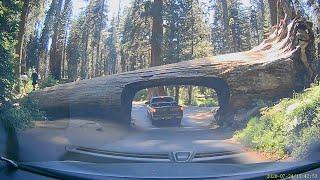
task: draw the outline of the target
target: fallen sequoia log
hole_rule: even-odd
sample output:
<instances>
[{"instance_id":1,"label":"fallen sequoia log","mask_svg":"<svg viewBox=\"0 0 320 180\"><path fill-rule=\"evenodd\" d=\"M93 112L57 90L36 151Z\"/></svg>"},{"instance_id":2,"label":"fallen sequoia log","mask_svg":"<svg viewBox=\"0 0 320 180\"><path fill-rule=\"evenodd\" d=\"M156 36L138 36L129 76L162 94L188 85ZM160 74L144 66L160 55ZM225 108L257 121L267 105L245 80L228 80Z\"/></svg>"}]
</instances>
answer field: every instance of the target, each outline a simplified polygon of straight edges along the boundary
<instances>
[{"instance_id":1,"label":"fallen sequoia log","mask_svg":"<svg viewBox=\"0 0 320 180\"><path fill-rule=\"evenodd\" d=\"M169 85L188 85L203 86L214 88L218 95L220 107L218 114L219 117L225 117L231 114L235 109L247 106L258 99L274 99L291 95L293 91L300 90L309 84L317 74L316 63L310 55L313 37L311 24L296 18L291 19L286 16L277 26L273 27L268 38L260 45L249 51L203 58L172 64L101 77L71 83L63 84L52 87L36 92L32 96L38 99L40 107L48 111L71 116L76 115L102 115L106 118L111 118L128 123L131 118L131 104L135 93L142 89L158 86Z\"/></svg>"}]
</instances>

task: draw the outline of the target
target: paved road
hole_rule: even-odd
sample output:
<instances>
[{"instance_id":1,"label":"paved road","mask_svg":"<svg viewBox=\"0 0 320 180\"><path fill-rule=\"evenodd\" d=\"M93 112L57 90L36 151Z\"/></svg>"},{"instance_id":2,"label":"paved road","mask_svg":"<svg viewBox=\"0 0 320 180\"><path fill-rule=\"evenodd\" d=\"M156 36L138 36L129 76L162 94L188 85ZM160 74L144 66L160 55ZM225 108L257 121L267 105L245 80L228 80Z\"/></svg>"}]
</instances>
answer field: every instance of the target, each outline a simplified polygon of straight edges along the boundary
<instances>
[{"instance_id":1,"label":"paved road","mask_svg":"<svg viewBox=\"0 0 320 180\"><path fill-rule=\"evenodd\" d=\"M132 113L135 124L132 128L126 128L117 124L105 121L93 119L64 119L48 122L37 122L35 127L27 130L18 134L17 140L19 145L15 152L10 152L13 154L19 154L17 158L21 161L42 161L63 160L70 159L67 155L65 147L71 145L88 147L107 150L146 153L181 151L210 152L229 150L245 152L241 145L233 143L230 139L234 132L215 128L211 125L212 115L209 110L212 108L199 108L189 107L185 108L185 116L182 122L182 127L154 127L146 117L146 110L143 104L135 104ZM242 163L248 163L265 161L260 158L245 153L239 158L235 159L235 162Z\"/></svg>"},{"instance_id":2,"label":"paved road","mask_svg":"<svg viewBox=\"0 0 320 180\"><path fill-rule=\"evenodd\" d=\"M181 128L177 128L179 129L184 128L210 128L213 122L213 115L210 110L216 109L219 107L202 107L186 106L188 107L184 107L184 115L181 124ZM146 130L155 129L159 129L159 127L153 126L147 117L147 109L145 105L143 103L139 102L135 102L133 103L132 114L132 119L135 126L142 129L148 129ZM166 127L161 127L162 130Z\"/></svg>"}]
</instances>

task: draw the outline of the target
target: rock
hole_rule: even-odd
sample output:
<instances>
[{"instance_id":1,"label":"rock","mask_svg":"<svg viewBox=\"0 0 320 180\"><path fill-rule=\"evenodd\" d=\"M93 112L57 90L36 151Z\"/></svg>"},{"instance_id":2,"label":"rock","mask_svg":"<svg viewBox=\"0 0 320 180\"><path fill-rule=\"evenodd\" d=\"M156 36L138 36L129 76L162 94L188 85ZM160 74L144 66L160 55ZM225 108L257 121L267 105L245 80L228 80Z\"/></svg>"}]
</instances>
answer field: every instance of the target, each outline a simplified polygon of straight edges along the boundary
<instances>
[{"instance_id":1,"label":"rock","mask_svg":"<svg viewBox=\"0 0 320 180\"><path fill-rule=\"evenodd\" d=\"M288 115L292 113L293 111L299 107L299 103L295 103L290 105L289 105L286 110L286 115Z\"/></svg>"}]
</instances>

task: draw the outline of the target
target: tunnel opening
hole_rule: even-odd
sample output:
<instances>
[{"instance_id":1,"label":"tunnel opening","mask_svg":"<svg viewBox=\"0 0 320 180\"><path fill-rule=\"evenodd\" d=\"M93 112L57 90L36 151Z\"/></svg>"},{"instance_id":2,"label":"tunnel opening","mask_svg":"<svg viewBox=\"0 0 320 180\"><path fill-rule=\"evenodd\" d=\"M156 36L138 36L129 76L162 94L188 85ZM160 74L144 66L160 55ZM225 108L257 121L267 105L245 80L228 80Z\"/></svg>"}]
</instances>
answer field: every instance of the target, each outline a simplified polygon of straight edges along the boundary
<instances>
[{"instance_id":1,"label":"tunnel opening","mask_svg":"<svg viewBox=\"0 0 320 180\"><path fill-rule=\"evenodd\" d=\"M214 116L219 108L218 96L214 89L200 86L191 86L163 86L150 88L141 90L136 93L132 103L131 120L131 126L137 127L141 129L148 129L164 127L198 128L209 128L217 127Z\"/></svg>"},{"instance_id":2,"label":"tunnel opening","mask_svg":"<svg viewBox=\"0 0 320 180\"><path fill-rule=\"evenodd\" d=\"M146 79L146 80L133 83L126 85L121 95L121 108L122 106L121 112L122 118L127 125L132 124L132 110L133 106L132 105L138 92L147 89L157 87L166 87L170 89L172 87L191 87L189 86L200 88L204 88L211 89L216 98L219 107L216 112L216 114L223 114L227 113L230 108L229 99L230 101L230 92L229 87L223 79L215 77L174 77L176 78L154 79Z\"/></svg>"}]
</instances>

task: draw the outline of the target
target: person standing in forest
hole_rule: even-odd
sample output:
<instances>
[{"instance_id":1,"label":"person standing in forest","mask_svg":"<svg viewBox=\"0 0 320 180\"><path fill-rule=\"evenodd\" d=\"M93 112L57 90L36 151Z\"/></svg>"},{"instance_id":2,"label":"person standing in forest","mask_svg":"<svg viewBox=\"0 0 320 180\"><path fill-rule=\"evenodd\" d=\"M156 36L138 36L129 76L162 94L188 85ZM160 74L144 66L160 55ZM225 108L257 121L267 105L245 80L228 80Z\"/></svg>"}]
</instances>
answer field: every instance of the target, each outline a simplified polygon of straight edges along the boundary
<instances>
[{"instance_id":1,"label":"person standing in forest","mask_svg":"<svg viewBox=\"0 0 320 180\"><path fill-rule=\"evenodd\" d=\"M21 81L22 81L23 89L23 93L28 93L26 91L26 87L28 83L28 76L25 71L20 77Z\"/></svg>"},{"instance_id":2,"label":"person standing in forest","mask_svg":"<svg viewBox=\"0 0 320 180\"><path fill-rule=\"evenodd\" d=\"M39 78L38 74L34 68L31 76L32 78L33 91L35 91L36 87L37 83L38 85L38 80Z\"/></svg>"}]
</instances>

